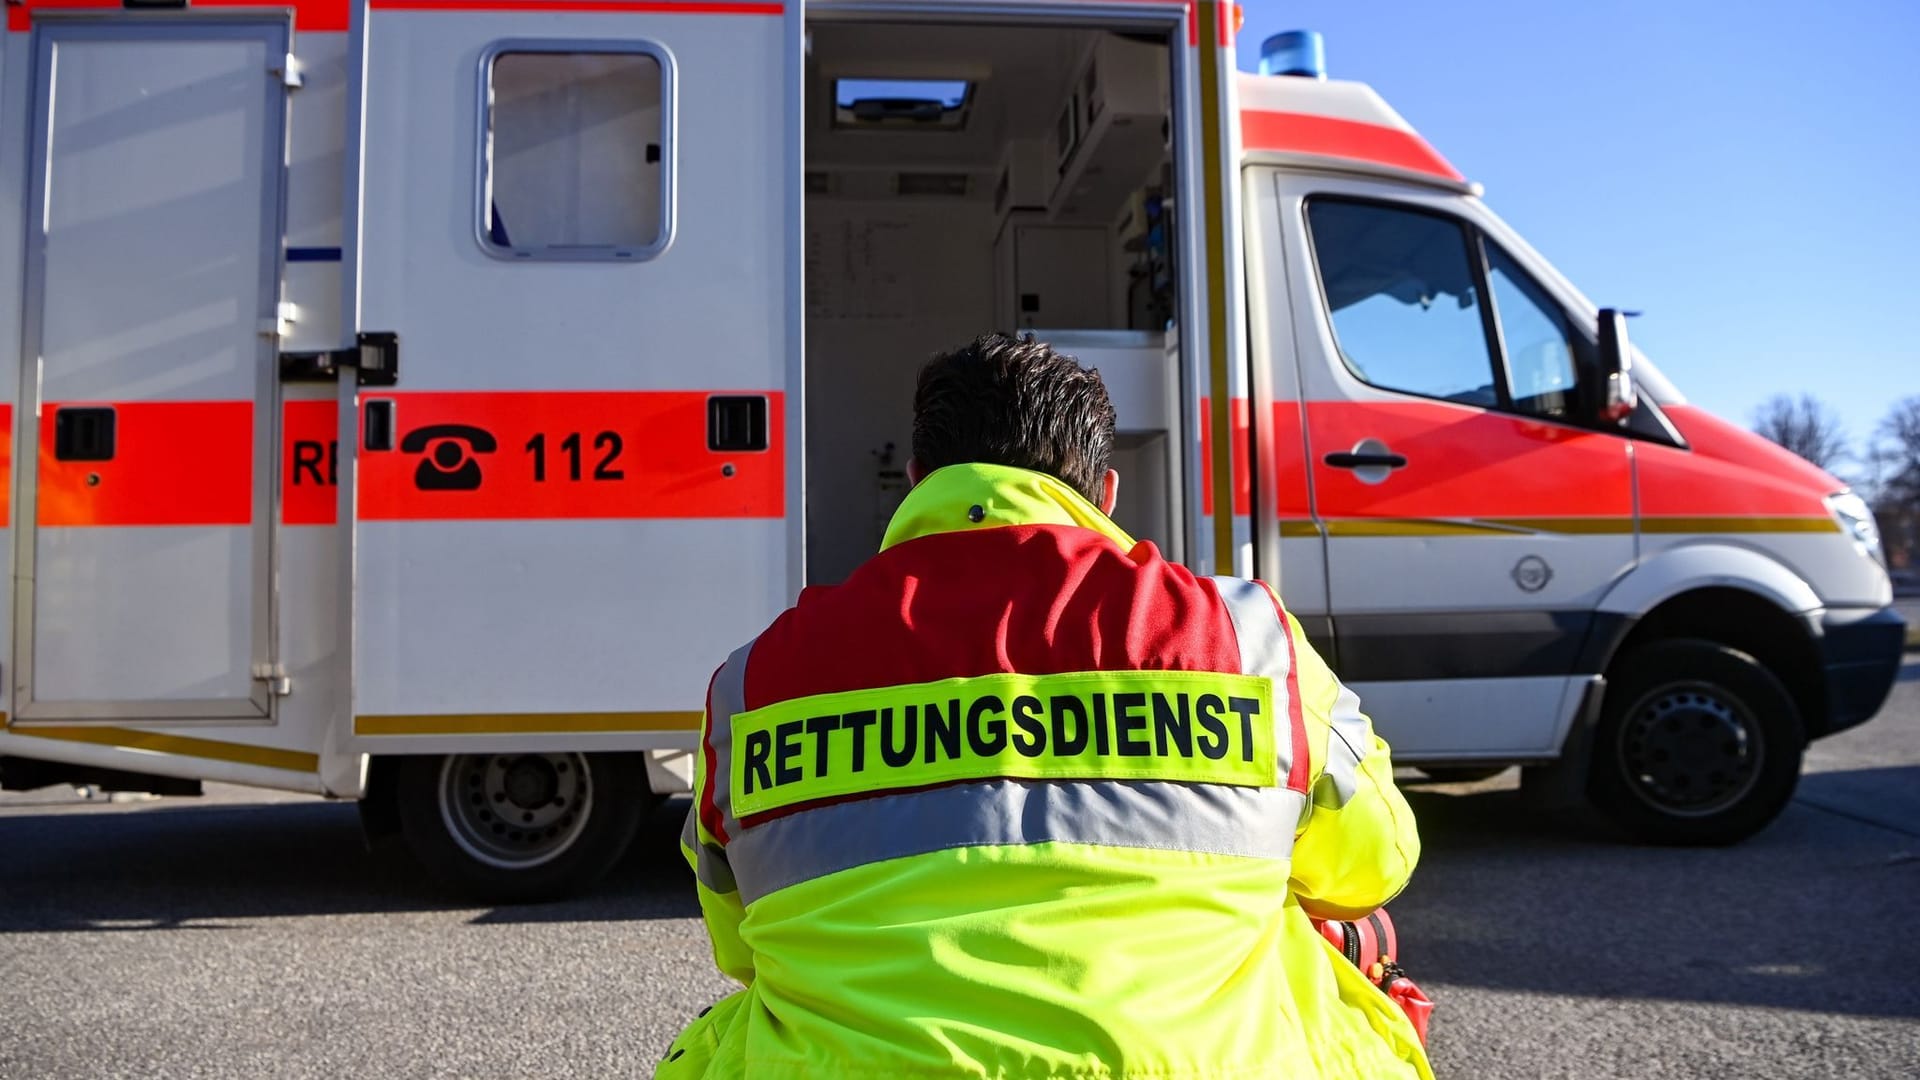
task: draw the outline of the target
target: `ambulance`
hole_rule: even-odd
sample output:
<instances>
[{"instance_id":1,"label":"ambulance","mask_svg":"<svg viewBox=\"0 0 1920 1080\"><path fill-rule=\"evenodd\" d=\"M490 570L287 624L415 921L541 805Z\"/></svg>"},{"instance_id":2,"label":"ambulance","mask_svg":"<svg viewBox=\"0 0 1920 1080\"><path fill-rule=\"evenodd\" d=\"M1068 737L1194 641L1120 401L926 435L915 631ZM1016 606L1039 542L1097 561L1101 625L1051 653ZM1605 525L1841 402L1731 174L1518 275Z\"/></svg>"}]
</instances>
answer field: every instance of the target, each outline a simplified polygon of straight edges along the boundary
<instances>
[{"instance_id":1,"label":"ambulance","mask_svg":"<svg viewBox=\"0 0 1920 1080\"><path fill-rule=\"evenodd\" d=\"M913 378L922 359L992 327L1030 332L1102 371L1119 410L1120 525L1198 572L1264 576L1363 700L1401 760L1448 779L1516 764L1545 797L1590 802L1637 837L1714 844L1750 835L1784 807L1807 741L1867 720L1887 695L1902 644L1871 514L1835 478L1696 408L1627 342L1621 313L1592 304L1486 207L1477 189L1367 86L1324 78L1314 37L1281 35L1258 74L1235 70L1238 6L1205 0L7 0L0 103L0 439L11 618L0 623L7 686L0 781L179 793L213 780L357 800L373 833L399 832L426 865L472 895L519 901L579 890L618 858L659 796L687 789L709 673L810 585L838 582L874 550L904 490Z\"/></svg>"}]
</instances>

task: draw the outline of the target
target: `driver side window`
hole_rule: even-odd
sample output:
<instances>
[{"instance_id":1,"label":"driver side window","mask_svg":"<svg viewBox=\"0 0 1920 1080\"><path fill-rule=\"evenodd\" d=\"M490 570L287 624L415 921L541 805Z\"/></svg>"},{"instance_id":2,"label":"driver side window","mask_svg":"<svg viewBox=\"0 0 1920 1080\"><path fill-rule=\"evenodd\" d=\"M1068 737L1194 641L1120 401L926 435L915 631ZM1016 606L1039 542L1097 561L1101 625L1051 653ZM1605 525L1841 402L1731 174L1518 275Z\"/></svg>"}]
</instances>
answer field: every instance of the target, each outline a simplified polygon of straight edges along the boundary
<instances>
[{"instance_id":1,"label":"driver side window","mask_svg":"<svg viewBox=\"0 0 1920 1080\"><path fill-rule=\"evenodd\" d=\"M1578 331L1561 306L1508 254L1465 221L1419 207L1317 195L1305 204L1311 247L1340 359L1352 374L1368 384L1391 391L1579 424L1590 415L1583 374L1598 362L1594 343Z\"/></svg>"},{"instance_id":2,"label":"driver side window","mask_svg":"<svg viewBox=\"0 0 1920 1080\"><path fill-rule=\"evenodd\" d=\"M1361 380L1384 389L1472 405L1495 406L1499 395L1465 226L1451 218L1407 208L1316 197L1306 205L1312 246L1337 345L1345 365Z\"/></svg>"}]
</instances>

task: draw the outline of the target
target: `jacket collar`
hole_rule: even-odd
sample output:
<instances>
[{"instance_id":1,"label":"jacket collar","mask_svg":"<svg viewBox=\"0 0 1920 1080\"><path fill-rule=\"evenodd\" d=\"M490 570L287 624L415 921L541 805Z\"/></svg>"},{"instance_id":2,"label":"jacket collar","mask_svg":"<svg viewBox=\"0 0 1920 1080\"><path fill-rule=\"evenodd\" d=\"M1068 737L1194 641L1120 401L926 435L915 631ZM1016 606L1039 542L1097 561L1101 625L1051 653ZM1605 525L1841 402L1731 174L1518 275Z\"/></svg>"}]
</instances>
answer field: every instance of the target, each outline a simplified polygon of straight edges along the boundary
<instances>
[{"instance_id":1,"label":"jacket collar","mask_svg":"<svg viewBox=\"0 0 1920 1080\"><path fill-rule=\"evenodd\" d=\"M941 533L1019 525L1049 525L1079 527L1097 532L1125 550L1131 550L1136 543L1105 514L1061 480L1041 472L996 465L974 463L946 466L928 475L910 491L892 519L881 545L883 551L910 540Z\"/></svg>"}]
</instances>

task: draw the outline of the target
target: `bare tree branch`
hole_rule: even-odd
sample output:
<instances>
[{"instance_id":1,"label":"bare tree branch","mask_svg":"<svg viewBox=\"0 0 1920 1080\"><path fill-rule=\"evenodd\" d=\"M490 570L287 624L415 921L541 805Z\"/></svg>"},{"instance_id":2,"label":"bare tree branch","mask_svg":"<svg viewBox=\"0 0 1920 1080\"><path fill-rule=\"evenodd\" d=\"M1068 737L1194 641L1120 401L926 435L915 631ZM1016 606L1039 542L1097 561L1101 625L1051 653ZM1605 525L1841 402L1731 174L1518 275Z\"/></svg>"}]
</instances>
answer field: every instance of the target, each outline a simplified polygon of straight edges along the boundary
<instances>
[{"instance_id":1,"label":"bare tree branch","mask_svg":"<svg viewBox=\"0 0 1920 1080\"><path fill-rule=\"evenodd\" d=\"M1834 410L1810 394L1803 393L1797 398L1784 394L1772 396L1760 406L1755 415L1755 431L1818 466L1829 470L1851 456L1844 431Z\"/></svg>"},{"instance_id":2,"label":"bare tree branch","mask_svg":"<svg viewBox=\"0 0 1920 1080\"><path fill-rule=\"evenodd\" d=\"M1920 509L1920 394L1895 403L1879 425L1871 452L1871 460L1878 478L1877 491L1880 502L1912 511Z\"/></svg>"},{"instance_id":3,"label":"bare tree branch","mask_svg":"<svg viewBox=\"0 0 1920 1080\"><path fill-rule=\"evenodd\" d=\"M1873 471L1872 500L1890 566L1911 568L1920 557L1920 394L1896 402L1882 420L1871 443L1868 461Z\"/></svg>"}]
</instances>

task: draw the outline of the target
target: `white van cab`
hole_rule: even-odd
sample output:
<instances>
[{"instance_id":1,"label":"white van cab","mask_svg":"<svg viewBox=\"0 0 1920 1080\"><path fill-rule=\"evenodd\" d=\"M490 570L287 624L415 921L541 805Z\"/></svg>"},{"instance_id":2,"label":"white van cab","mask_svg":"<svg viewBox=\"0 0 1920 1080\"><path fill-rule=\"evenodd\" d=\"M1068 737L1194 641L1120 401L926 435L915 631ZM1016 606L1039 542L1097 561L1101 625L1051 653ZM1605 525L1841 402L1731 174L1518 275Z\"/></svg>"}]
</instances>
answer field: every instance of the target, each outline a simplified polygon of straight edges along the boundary
<instances>
[{"instance_id":1,"label":"white van cab","mask_svg":"<svg viewBox=\"0 0 1920 1080\"><path fill-rule=\"evenodd\" d=\"M423 859L466 890L512 900L577 890L616 860L656 796L687 788L708 673L811 584L833 584L871 553L903 491L912 379L922 358L993 327L1031 331L1102 370L1119 409L1120 524L1198 571L1265 576L1364 701L1401 760L1442 776L1520 763L1544 793L1588 798L1644 838L1719 843L1761 828L1793 792L1805 741L1868 719L1889 692L1902 642L1870 515L1836 479L1696 409L1626 341L1620 314L1596 308L1488 210L1475 188L1366 86L1321 78L1311 37L1276 38L1263 75L1233 70L1238 6L1217 0L133 0L27 0L9 5L0 77L0 368L11 618L0 622L0 658L10 658L0 784L75 783L184 793L211 779L359 800L372 831L399 830Z\"/></svg>"}]
</instances>

